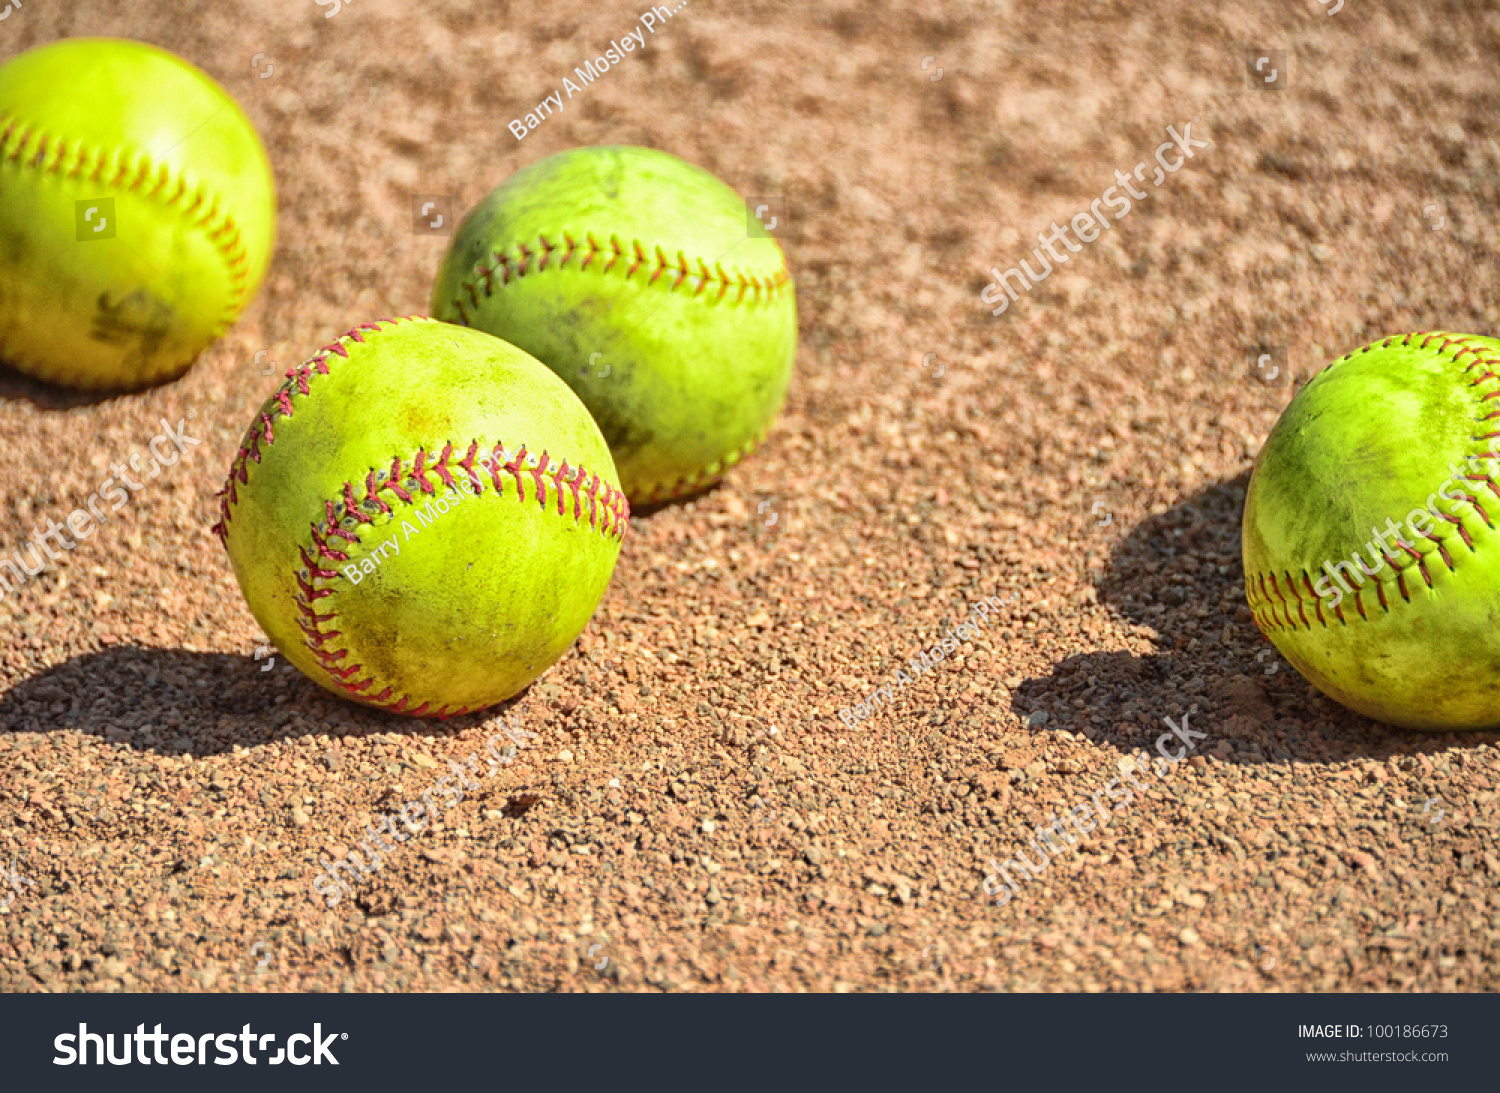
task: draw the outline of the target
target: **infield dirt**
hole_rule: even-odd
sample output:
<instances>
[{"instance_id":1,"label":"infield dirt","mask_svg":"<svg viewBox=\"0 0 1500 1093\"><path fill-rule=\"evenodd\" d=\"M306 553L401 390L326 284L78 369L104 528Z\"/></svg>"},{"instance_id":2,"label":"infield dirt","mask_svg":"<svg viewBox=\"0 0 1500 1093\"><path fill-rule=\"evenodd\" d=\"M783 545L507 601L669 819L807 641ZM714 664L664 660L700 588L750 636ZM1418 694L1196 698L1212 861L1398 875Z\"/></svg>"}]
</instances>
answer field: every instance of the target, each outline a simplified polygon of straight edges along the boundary
<instances>
[{"instance_id":1,"label":"infield dirt","mask_svg":"<svg viewBox=\"0 0 1500 1093\"><path fill-rule=\"evenodd\" d=\"M1500 924L1497 733L1426 736L1385 729L1322 700L1262 639L1245 608L1238 535L1247 471L1298 378L1360 343L1415 329L1497 332L1500 9L1469 5L1189 3L690 4L520 141L510 128L649 9L577 3L343 4L120 2L14 10L0 31L0 59L65 34L134 36L178 52L222 81L264 134L281 192L278 245L266 287L242 320L180 382L127 398L84 398L0 372L0 549L78 507L118 458L191 411L201 444L147 483L108 525L0 605L0 990L1495 990ZM381 816L481 749L498 718L419 723L340 702L267 653L214 536L215 496L248 420L285 371L358 322L425 311L448 237L419 227L414 195L461 213L512 171L560 149L594 143L648 144L698 164L779 213L800 307L801 344L788 405L762 448L705 496L634 515L610 592L576 648L505 711L537 738L333 909L313 901L310 880ZM984 898L987 867L1094 792L1195 704L1199 751L1001 908ZM1148 197L994 317L980 299L994 268L1011 268L1140 163ZM1005 601L981 632L853 729L839 719L986 595ZM1189 120L1206 146L1158 187L1149 183L1155 150ZM1254 57L1272 54L1280 90L1251 88Z\"/></svg>"}]
</instances>

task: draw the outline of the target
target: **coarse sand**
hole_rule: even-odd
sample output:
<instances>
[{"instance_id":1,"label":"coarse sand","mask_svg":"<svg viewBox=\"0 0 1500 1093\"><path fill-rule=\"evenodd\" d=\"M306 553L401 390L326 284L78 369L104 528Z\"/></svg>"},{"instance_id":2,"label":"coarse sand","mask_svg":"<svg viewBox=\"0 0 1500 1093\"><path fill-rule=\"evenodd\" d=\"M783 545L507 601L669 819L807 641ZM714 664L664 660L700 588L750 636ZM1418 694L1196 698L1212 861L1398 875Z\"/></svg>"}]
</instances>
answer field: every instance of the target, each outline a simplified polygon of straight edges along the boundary
<instances>
[{"instance_id":1,"label":"coarse sand","mask_svg":"<svg viewBox=\"0 0 1500 1093\"><path fill-rule=\"evenodd\" d=\"M1500 862L1495 803L1500 734L1421 735L1387 729L1324 700L1259 635L1245 606L1238 531L1248 471L1297 378L1361 343L1408 330L1499 331L1500 13L1492 5L1229 2L692 3L520 141L508 127L639 22L641 8L576 0L316 3L89 0L19 8L0 27L0 59L64 35L139 37L182 54L224 83L264 134L281 192L279 239L268 283L242 320L179 382L129 397L81 397L0 370L0 549L70 511L169 420L201 440L93 536L0 606L0 989L15 991L648 990L1449 991L1497 988ZM788 404L761 450L701 497L635 515L606 601L575 647L505 711L536 738L335 908L314 901L309 882L383 814L483 748L499 717L417 722L339 701L266 650L211 529L217 491L246 423L286 370L359 321L422 312L448 237L413 230L413 196L443 196L459 214L511 172L552 152L597 142L667 149L775 208L797 287L802 339ZM1205 736L1195 753L1000 908L984 896L990 867L1093 793L1186 713ZM993 267L1011 267L1189 122L1208 146L997 318L978 300ZM986 595L1009 598L980 635L853 728L839 718ZM1253 89L1247 50L1274 56L1285 89Z\"/></svg>"}]
</instances>

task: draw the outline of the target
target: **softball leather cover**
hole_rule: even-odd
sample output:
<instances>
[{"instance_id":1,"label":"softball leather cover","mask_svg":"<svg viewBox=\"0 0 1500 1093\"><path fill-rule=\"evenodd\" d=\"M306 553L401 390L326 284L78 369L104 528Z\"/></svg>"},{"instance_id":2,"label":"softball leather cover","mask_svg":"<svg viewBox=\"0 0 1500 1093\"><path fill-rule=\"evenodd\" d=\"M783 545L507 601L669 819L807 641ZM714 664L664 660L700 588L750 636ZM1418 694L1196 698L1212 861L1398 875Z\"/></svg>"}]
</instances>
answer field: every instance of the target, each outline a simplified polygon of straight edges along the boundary
<instances>
[{"instance_id":1,"label":"softball leather cover","mask_svg":"<svg viewBox=\"0 0 1500 1093\"><path fill-rule=\"evenodd\" d=\"M1500 340L1453 333L1419 333L1390 338L1345 356L1314 377L1288 405L1259 454L1247 491L1243 530L1243 555L1249 605L1260 628L1297 670L1327 695L1358 712L1393 725L1424 730L1490 729L1500 724L1500 365Z\"/></svg>"},{"instance_id":2,"label":"softball leather cover","mask_svg":"<svg viewBox=\"0 0 1500 1093\"><path fill-rule=\"evenodd\" d=\"M263 146L246 116L218 84L187 62L151 46L127 40L80 38L59 41L21 54L0 67L0 360L36 378L84 389L131 389L175 378L239 316L261 282L271 254L276 214L274 182Z\"/></svg>"},{"instance_id":3,"label":"softball leather cover","mask_svg":"<svg viewBox=\"0 0 1500 1093\"><path fill-rule=\"evenodd\" d=\"M784 401L795 355L797 323L793 284L780 247L769 230L775 217L759 218L734 191L708 173L660 151L606 145L555 154L518 172L492 192L462 223L434 286L433 315L486 331L512 342L550 366L591 410L610 446L626 492L638 504L672 499L706 488L758 444Z\"/></svg>"},{"instance_id":4,"label":"softball leather cover","mask_svg":"<svg viewBox=\"0 0 1500 1093\"><path fill-rule=\"evenodd\" d=\"M251 612L277 648L309 677L335 693L366 704L417 716L451 716L492 706L516 694L558 659L583 630L607 588L627 526L628 509L602 436L582 404L552 372L515 347L483 333L423 318L361 325L292 372L250 425L221 496L220 534Z\"/></svg>"}]
</instances>

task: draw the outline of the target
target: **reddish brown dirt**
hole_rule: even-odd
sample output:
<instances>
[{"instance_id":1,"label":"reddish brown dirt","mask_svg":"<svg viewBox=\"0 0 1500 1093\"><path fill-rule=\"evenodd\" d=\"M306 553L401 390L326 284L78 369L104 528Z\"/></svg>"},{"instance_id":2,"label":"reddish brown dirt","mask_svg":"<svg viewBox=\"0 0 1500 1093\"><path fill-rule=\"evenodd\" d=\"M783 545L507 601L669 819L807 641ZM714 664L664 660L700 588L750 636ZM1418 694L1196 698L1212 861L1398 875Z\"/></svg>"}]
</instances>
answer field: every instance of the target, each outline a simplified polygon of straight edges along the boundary
<instances>
[{"instance_id":1,"label":"reddish brown dirt","mask_svg":"<svg viewBox=\"0 0 1500 1093\"><path fill-rule=\"evenodd\" d=\"M1257 355L1282 349L1297 373L1384 334L1426 328L1497 331L1500 16L1491 5L1275 4L938 2L911 11L821 0L802 5L692 3L577 101L518 143L506 127L637 20L637 8L578 3L356 1L329 20L313 2L26 4L0 27L0 58L62 35L123 34L172 48L224 81L266 136L282 195L279 244L267 285L244 319L179 382L139 396L89 400L0 374L0 548L70 510L168 416L204 441L101 532L0 608L0 862L30 881L0 914L0 990L1448 990L1498 987L1497 733L1426 736L1391 731L1322 700L1262 640L1243 605L1238 516L1253 457L1290 393L1247 377ZM557 150L600 141L655 145L710 169L744 193L786 198L803 336L789 403L765 446L716 492L634 519L610 593L577 647L511 708L535 739L518 760L335 910L308 898L319 855L339 856L392 800L411 799L494 730L494 722L418 723L344 704L290 670L253 659L259 636L210 528L216 490L249 417L283 370L360 320L422 311L446 239L412 233L411 194L453 194L461 210L515 169ZM984 901L985 863L1025 844L1035 823L1084 800L1194 704L1201 752L1002 909ZM1071 218L1191 118L1209 146L1115 228L996 319L977 301L991 266L1016 263L1050 221ZM979 638L853 729L838 718L984 594L1015 597ZM1286 48L1287 90L1247 89L1245 47Z\"/></svg>"}]
</instances>

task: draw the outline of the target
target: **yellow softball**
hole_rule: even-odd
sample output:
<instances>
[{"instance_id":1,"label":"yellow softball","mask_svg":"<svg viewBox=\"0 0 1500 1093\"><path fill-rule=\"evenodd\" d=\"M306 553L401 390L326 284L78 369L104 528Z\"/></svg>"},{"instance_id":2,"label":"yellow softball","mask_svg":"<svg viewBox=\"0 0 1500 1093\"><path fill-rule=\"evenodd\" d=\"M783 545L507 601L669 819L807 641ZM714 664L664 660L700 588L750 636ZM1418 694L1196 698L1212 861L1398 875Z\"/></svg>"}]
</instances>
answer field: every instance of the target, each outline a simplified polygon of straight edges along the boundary
<instances>
[{"instance_id":1,"label":"yellow softball","mask_svg":"<svg viewBox=\"0 0 1500 1093\"><path fill-rule=\"evenodd\" d=\"M481 332L423 318L363 323L293 371L250 424L221 496L220 534L249 608L278 649L317 684L357 702L415 716L449 717L494 706L522 690L562 656L582 631L607 589L630 514L604 440L584 406L559 378L522 350Z\"/></svg>"},{"instance_id":2,"label":"yellow softball","mask_svg":"<svg viewBox=\"0 0 1500 1093\"><path fill-rule=\"evenodd\" d=\"M224 90L201 70L162 50L130 40L83 38L59 41L22 54L0 67L0 360L36 378L87 389L132 389L177 377L237 318L253 295L270 260L276 212L274 182L264 149L250 122Z\"/></svg>"}]
</instances>

